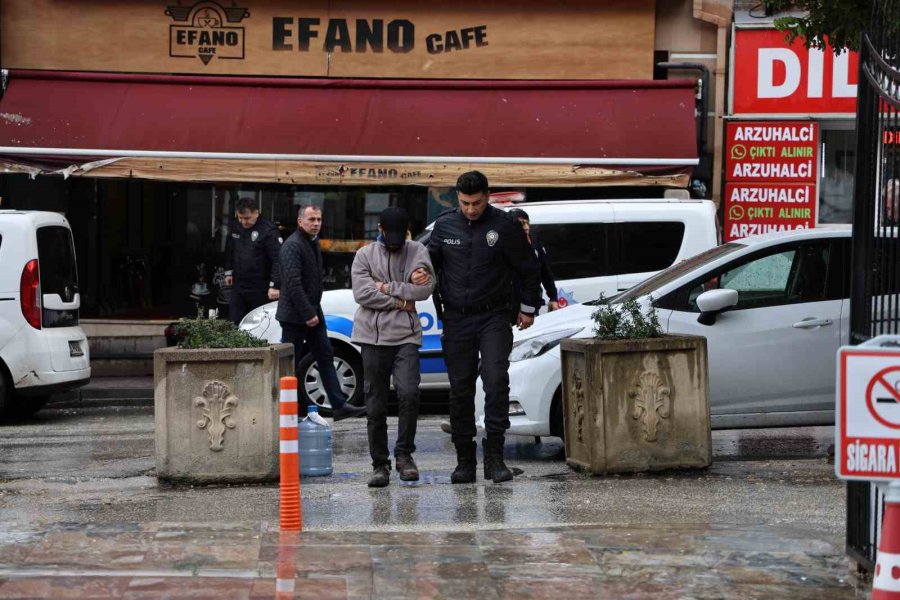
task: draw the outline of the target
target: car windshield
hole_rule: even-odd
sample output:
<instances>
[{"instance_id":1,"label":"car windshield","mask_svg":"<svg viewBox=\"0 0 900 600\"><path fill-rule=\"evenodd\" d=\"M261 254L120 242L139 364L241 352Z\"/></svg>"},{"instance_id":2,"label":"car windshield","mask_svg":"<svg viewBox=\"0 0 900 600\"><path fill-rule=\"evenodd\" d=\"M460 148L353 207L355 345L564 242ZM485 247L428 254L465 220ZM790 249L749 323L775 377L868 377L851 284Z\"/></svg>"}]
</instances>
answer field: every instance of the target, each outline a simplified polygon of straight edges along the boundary
<instances>
[{"instance_id":1,"label":"car windshield","mask_svg":"<svg viewBox=\"0 0 900 600\"><path fill-rule=\"evenodd\" d=\"M636 299L651 293L671 282L682 275L724 256L745 248L746 244L731 242L710 249L702 253L678 263L661 271L652 277L609 299L610 304L616 304L624 302L633 298Z\"/></svg>"}]
</instances>

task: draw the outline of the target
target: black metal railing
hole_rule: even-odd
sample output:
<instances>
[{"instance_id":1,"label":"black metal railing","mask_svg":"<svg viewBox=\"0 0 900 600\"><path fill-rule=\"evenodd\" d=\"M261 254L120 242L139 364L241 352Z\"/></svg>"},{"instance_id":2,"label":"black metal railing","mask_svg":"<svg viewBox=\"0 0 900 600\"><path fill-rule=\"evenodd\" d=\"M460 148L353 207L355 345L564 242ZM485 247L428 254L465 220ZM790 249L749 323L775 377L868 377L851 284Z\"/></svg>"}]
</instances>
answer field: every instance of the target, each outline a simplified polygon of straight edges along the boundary
<instances>
[{"instance_id":1,"label":"black metal railing","mask_svg":"<svg viewBox=\"0 0 900 600\"><path fill-rule=\"evenodd\" d=\"M861 37L857 119L857 160L854 192L853 243L851 281L850 339L852 344L858 344L878 335L900 333L900 199L900 0L874 0L870 27ZM847 552L863 568L871 572L874 566L881 520L883 516L883 497L871 483L849 482L847 488L847 523L846 540Z\"/></svg>"}]
</instances>

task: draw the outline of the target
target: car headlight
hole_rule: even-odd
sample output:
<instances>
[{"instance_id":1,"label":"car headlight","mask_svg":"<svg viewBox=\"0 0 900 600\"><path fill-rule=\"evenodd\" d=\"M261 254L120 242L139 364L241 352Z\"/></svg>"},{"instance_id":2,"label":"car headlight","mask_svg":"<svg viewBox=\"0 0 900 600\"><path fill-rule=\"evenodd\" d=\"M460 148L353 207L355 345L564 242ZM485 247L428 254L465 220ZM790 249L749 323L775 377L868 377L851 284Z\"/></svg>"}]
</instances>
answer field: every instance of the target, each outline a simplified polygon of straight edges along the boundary
<instances>
[{"instance_id":1,"label":"car headlight","mask_svg":"<svg viewBox=\"0 0 900 600\"><path fill-rule=\"evenodd\" d=\"M510 362L515 362L540 356L560 343L562 339L570 337L582 331L584 328L570 328L572 329L559 330L553 331L517 341L513 345L509 358Z\"/></svg>"},{"instance_id":2,"label":"car headlight","mask_svg":"<svg viewBox=\"0 0 900 600\"><path fill-rule=\"evenodd\" d=\"M246 331L252 330L258 328L263 322L268 321L269 316L266 310L262 308L258 308L251 311L246 315L240 323L239 328Z\"/></svg>"}]
</instances>

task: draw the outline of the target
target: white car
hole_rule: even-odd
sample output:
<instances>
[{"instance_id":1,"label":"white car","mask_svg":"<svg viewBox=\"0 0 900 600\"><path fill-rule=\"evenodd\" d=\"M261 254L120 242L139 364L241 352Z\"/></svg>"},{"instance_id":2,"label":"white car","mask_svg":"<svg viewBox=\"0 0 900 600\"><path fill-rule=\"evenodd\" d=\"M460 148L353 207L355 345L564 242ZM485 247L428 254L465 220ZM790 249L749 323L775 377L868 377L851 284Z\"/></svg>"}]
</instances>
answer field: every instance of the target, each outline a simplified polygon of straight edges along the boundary
<instances>
[{"instance_id":1,"label":"white car","mask_svg":"<svg viewBox=\"0 0 900 600\"><path fill-rule=\"evenodd\" d=\"M851 231L848 225L763 235L721 245L667 269L610 300L614 304L633 298L646 308L652 301L664 330L671 333L701 335L707 337L712 426L720 428L813 425L834 423L834 367L837 348L849 341L849 287ZM510 435L563 436L560 343L565 337L589 337L593 335L592 304L539 316L531 328L515 333L510 368ZM476 400L478 426L484 426L484 394L479 378Z\"/></svg>"},{"instance_id":2,"label":"white car","mask_svg":"<svg viewBox=\"0 0 900 600\"><path fill-rule=\"evenodd\" d=\"M91 373L87 338L79 325L80 298L73 240L69 224L61 214L52 212L0 210L0 340L0 420L11 412L21 416L31 414L40 408L52 394L71 390L89 382Z\"/></svg>"},{"instance_id":3,"label":"white car","mask_svg":"<svg viewBox=\"0 0 900 600\"><path fill-rule=\"evenodd\" d=\"M609 296L626 289L664 268L717 245L715 207L709 200L649 199L559 201L527 203L514 206L528 211L532 230L548 250L558 290L560 307L571 307L604 294ZM344 391L355 405L362 402L362 370L359 349L350 342L353 319L357 306L350 289L326 291L321 302L329 336L333 346L338 377ZM431 299L416 304L423 331L423 344L420 352L423 389L447 389L449 385L441 345L442 324L437 318ZM273 302L251 311L241 323L241 328L273 343L281 341L281 326L274 318L278 303ZM315 403L326 410L329 406L311 355L307 355L297 367L303 381L299 391L306 401ZM425 244L430 236L430 226L418 239Z\"/></svg>"}]
</instances>

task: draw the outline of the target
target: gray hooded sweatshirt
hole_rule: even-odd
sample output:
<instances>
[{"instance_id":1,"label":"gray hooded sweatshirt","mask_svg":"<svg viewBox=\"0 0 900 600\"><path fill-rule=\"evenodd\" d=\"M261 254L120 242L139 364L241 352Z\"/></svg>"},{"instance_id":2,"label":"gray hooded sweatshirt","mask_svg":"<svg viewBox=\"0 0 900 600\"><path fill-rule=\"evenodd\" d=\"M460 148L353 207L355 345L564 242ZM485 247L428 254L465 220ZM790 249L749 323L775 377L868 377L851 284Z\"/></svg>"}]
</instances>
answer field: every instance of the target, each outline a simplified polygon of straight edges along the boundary
<instances>
[{"instance_id":1,"label":"gray hooded sweatshirt","mask_svg":"<svg viewBox=\"0 0 900 600\"><path fill-rule=\"evenodd\" d=\"M411 343L422 345L422 327L417 313L396 309L396 301L400 299L411 303L427 299L434 289L435 275L427 249L421 243L407 240L403 248L391 253L382 242L371 243L357 251L351 269L353 295L359 307L355 313L351 339L354 343L391 346ZM427 285L416 285L410 282L412 272L423 267L431 276ZM389 282L388 293L382 293L376 287L376 282Z\"/></svg>"}]
</instances>

